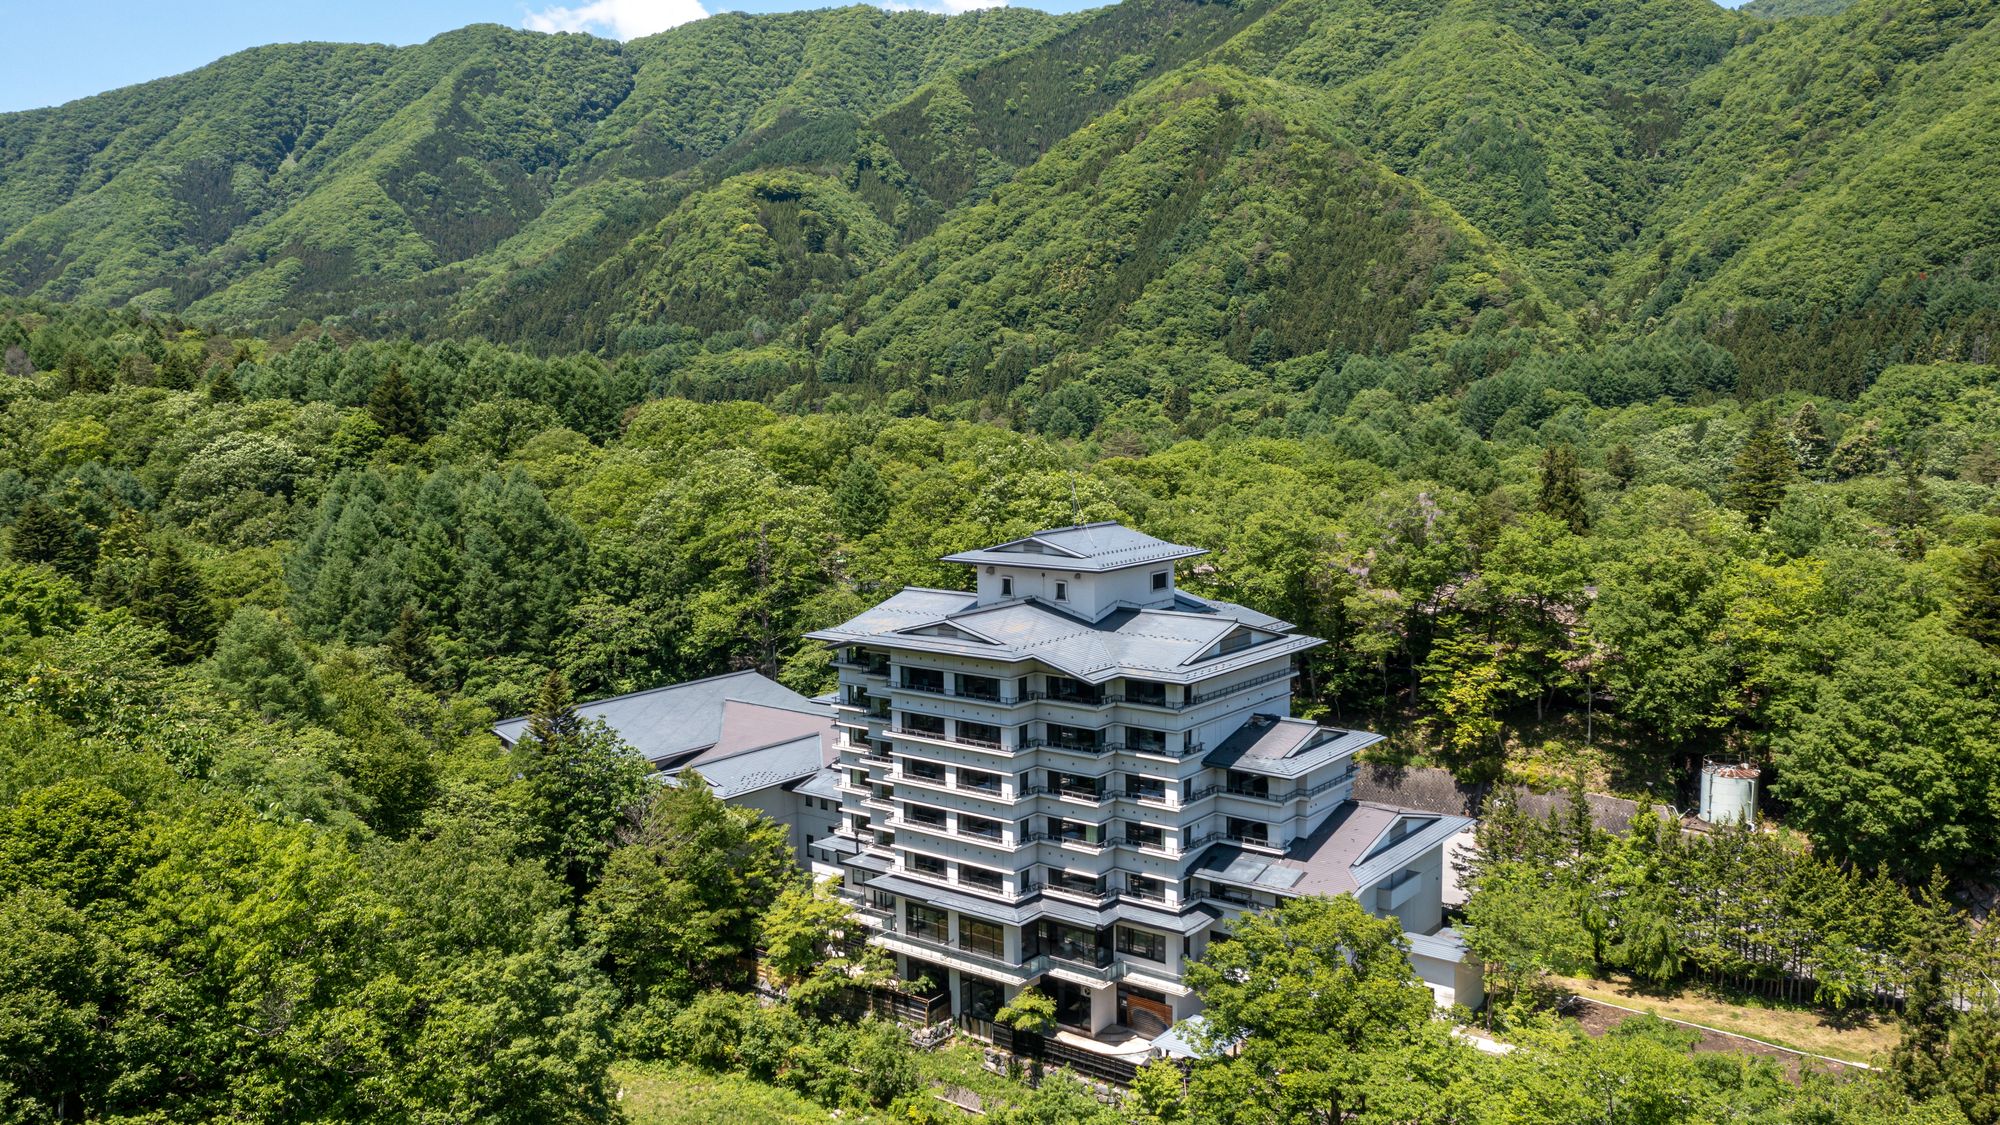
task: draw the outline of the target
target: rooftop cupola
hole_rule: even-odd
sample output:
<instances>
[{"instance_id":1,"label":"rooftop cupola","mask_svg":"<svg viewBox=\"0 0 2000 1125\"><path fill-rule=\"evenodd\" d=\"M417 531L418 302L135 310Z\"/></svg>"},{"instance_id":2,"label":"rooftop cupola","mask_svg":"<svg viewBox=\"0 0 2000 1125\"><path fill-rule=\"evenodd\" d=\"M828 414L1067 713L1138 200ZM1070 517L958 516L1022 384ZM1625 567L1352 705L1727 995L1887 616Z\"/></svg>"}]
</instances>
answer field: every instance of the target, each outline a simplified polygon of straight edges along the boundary
<instances>
[{"instance_id":1,"label":"rooftop cupola","mask_svg":"<svg viewBox=\"0 0 2000 1125\"><path fill-rule=\"evenodd\" d=\"M1115 522L1108 521L1040 531L1002 544L946 556L944 561L964 563L976 569L978 604L985 605L1031 597L1093 621L1120 608L1172 608L1175 604L1174 566L1179 560L1207 553L1205 549L1166 542Z\"/></svg>"}]
</instances>

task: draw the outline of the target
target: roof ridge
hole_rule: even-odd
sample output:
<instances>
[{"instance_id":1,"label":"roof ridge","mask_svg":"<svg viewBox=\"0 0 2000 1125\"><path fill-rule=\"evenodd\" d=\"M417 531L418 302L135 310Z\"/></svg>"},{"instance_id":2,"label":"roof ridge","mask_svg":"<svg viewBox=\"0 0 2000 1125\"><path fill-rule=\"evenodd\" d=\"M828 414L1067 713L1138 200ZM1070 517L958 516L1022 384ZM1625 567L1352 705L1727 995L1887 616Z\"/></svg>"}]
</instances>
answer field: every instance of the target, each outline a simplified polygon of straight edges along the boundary
<instances>
[{"instance_id":1,"label":"roof ridge","mask_svg":"<svg viewBox=\"0 0 2000 1125\"><path fill-rule=\"evenodd\" d=\"M755 667L711 675L692 680L659 685L655 687L582 701L575 703L576 708L593 707L603 704L631 699L747 675L763 679L787 691L791 691L776 680L764 676ZM531 713L495 720L495 726L531 718Z\"/></svg>"}]
</instances>

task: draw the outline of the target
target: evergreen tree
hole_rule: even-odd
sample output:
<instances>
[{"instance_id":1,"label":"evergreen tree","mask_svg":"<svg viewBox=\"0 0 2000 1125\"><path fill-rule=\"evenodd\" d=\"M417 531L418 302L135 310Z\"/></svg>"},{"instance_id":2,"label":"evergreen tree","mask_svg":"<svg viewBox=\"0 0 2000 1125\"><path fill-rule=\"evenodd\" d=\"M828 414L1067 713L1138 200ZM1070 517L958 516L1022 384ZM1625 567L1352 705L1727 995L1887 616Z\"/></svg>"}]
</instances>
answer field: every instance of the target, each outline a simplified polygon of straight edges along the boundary
<instances>
[{"instance_id":1,"label":"evergreen tree","mask_svg":"<svg viewBox=\"0 0 2000 1125\"><path fill-rule=\"evenodd\" d=\"M219 403L233 403L242 401L242 392L235 380L233 371L222 364L218 363L211 367L207 381L207 392L210 400Z\"/></svg>"},{"instance_id":2,"label":"evergreen tree","mask_svg":"<svg viewBox=\"0 0 2000 1125\"><path fill-rule=\"evenodd\" d=\"M1190 397L1185 385L1177 381L1169 386L1164 399L1163 408L1168 419L1176 425L1180 425L1186 421L1191 409Z\"/></svg>"},{"instance_id":3,"label":"evergreen tree","mask_svg":"<svg viewBox=\"0 0 2000 1125\"><path fill-rule=\"evenodd\" d=\"M2000 1012L1989 1007L1973 1010L1960 1016L1950 1038L1948 1055L1943 1074L1943 1087L1958 1104L1969 1125L2000 1125Z\"/></svg>"},{"instance_id":4,"label":"evergreen tree","mask_svg":"<svg viewBox=\"0 0 2000 1125\"><path fill-rule=\"evenodd\" d=\"M1910 952L1914 968L1906 991L1901 1040L1891 1053L1890 1072L1899 1086L1913 1099L1922 1100L1943 1092L1954 1012L1942 975L1942 950L1925 940Z\"/></svg>"},{"instance_id":5,"label":"evergreen tree","mask_svg":"<svg viewBox=\"0 0 2000 1125\"><path fill-rule=\"evenodd\" d=\"M1918 469L1918 457L1904 459L1900 486L1884 513L1888 523L1898 531L1899 540L1907 557L1917 559L1924 555L1927 544L1927 525L1936 517L1936 508L1927 483Z\"/></svg>"},{"instance_id":6,"label":"evergreen tree","mask_svg":"<svg viewBox=\"0 0 2000 1125\"><path fill-rule=\"evenodd\" d=\"M189 662L205 656L216 637L216 613L205 581L174 538L164 535L157 540L144 578L135 592L134 610L141 618L159 625L171 639L165 656L176 662Z\"/></svg>"},{"instance_id":7,"label":"evergreen tree","mask_svg":"<svg viewBox=\"0 0 2000 1125\"><path fill-rule=\"evenodd\" d=\"M524 809L529 823L529 845L555 876L565 881L578 901L597 884L615 842L615 832L644 790L647 764L601 722L585 722L576 712L568 682L560 672L551 671L543 683L526 733L517 746Z\"/></svg>"},{"instance_id":8,"label":"evergreen tree","mask_svg":"<svg viewBox=\"0 0 2000 1125\"><path fill-rule=\"evenodd\" d=\"M1753 529L1761 528L1766 518L1779 506L1788 488L1798 478L1797 463L1789 447L1766 414L1755 421L1736 455L1725 489L1726 496L1732 506L1745 513Z\"/></svg>"},{"instance_id":9,"label":"evergreen tree","mask_svg":"<svg viewBox=\"0 0 2000 1125\"><path fill-rule=\"evenodd\" d=\"M413 386L404 378L400 365L392 365L371 391L367 405L368 413L386 435L402 437L413 442L420 442L430 435L429 422Z\"/></svg>"},{"instance_id":10,"label":"evergreen tree","mask_svg":"<svg viewBox=\"0 0 2000 1125\"><path fill-rule=\"evenodd\" d=\"M143 519L134 512L128 511L120 514L102 535L91 587L91 594L104 609L137 606L151 561L152 550Z\"/></svg>"},{"instance_id":11,"label":"evergreen tree","mask_svg":"<svg viewBox=\"0 0 2000 1125\"><path fill-rule=\"evenodd\" d=\"M848 462L835 488L833 498L835 510L843 534L850 539L857 539L878 529L887 521L891 506L891 499L874 465L866 459L855 457Z\"/></svg>"},{"instance_id":12,"label":"evergreen tree","mask_svg":"<svg viewBox=\"0 0 2000 1125\"><path fill-rule=\"evenodd\" d=\"M413 683L428 684L435 673L436 662L420 612L414 604L406 603L399 613L396 624L385 637L383 643L391 667Z\"/></svg>"},{"instance_id":13,"label":"evergreen tree","mask_svg":"<svg viewBox=\"0 0 2000 1125\"><path fill-rule=\"evenodd\" d=\"M72 513L38 499L30 500L20 508L8 540L8 557L18 561L45 564L80 582L88 579L94 560L94 546L85 526Z\"/></svg>"},{"instance_id":14,"label":"evergreen tree","mask_svg":"<svg viewBox=\"0 0 2000 1125\"><path fill-rule=\"evenodd\" d=\"M1566 524L1573 534L1581 534L1587 530L1589 522L1586 499L1575 449L1566 442L1556 442L1547 447L1541 461L1541 477L1537 500L1537 510Z\"/></svg>"},{"instance_id":15,"label":"evergreen tree","mask_svg":"<svg viewBox=\"0 0 2000 1125\"><path fill-rule=\"evenodd\" d=\"M1832 450L1832 443L1826 432L1815 403L1807 400L1791 418L1789 440L1798 466L1807 476L1816 476L1826 465Z\"/></svg>"},{"instance_id":16,"label":"evergreen tree","mask_svg":"<svg viewBox=\"0 0 2000 1125\"><path fill-rule=\"evenodd\" d=\"M1606 471L1617 483L1621 490L1629 487L1637 476L1638 466L1635 453L1628 444L1621 442L1609 448L1605 454L1604 466Z\"/></svg>"},{"instance_id":17,"label":"evergreen tree","mask_svg":"<svg viewBox=\"0 0 2000 1125\"><path fill-rule=\"evenodd\" d=\"M489 473L473 490L465 506L458 621L461 636L483 654L542 654L550 649L577 596L586 560L585 542L575 525L550 508L542 494L518 468L505 477Z\"/></svg>"},{"instance_id":18,"label":"evergreen tree","mask_svg":"<svg viewBox=\"0 0 2000 1125\"><path fill-rule=\"evenodd\" d=\"M1989 647L2000 647L2000 537L1986 539L1974 548L1970 557L1956 575L1957 602L1955 624L1959 633Z\"/></svg>"},{"instance_id":19,"label":"evergreen tree","mask_svg":"<svg viewBox=\"0 0 2000 1125\"><path fill-rule=\"evenodd\" d=\"M314 721L326 715L326 705L321 683L307 655L290 628L274 615L255 607L242 607L231 617L217 641L215 653L206 667L206 676L224 692L270 722L301 723Z\"/></svg>"}]
</instances>

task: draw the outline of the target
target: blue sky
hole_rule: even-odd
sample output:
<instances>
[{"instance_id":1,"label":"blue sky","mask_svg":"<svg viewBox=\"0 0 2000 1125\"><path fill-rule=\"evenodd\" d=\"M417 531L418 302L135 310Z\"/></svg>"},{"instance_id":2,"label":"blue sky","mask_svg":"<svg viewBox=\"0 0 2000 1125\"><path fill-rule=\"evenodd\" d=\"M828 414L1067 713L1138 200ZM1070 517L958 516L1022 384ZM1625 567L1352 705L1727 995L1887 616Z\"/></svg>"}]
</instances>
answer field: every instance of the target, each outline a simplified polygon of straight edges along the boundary
<instances>
[{"instance_id":1,"label":"blue sky","mask_svg":"<svg viewBox=\"0 0 2000 1125\"><path fill-rule=\"evenodd\" d=\"M0 60L0 112L58 104L101 91L191 70L224 55L261 44L307 40L413 43L477 21L544 30L583 30L624 39L646 34L719 10L766 11L825 6L843 0L336 0L0 0L0 26L7 48ZM894 6L950 11L989 5L997 0L875 0ZM1039 0L1028 5L1050 11L1071 11L1106 0Z\"/></svg>"},{"instance_id":2,"label":"blue sky","mask_svg":"<svg viewBox=\"0 0 2000 1125\"><path fill-rule=\"evenodd\" d=\"M334 0L0 0L0 38L7 46L0 58L0 112L58 104L105 90L191 70L237 50L268 43L313 40L409 44L470 23L487 22L546 30L582 30L622 38L653 32L715 10L766 11L828 6L840 0ZM902 6L944 11L982 5L992 0L914 0ZM1051 11L1069 11L1091 5L1087 0L1048 0L1029 5Z\"/></svg>"}]
</instances>

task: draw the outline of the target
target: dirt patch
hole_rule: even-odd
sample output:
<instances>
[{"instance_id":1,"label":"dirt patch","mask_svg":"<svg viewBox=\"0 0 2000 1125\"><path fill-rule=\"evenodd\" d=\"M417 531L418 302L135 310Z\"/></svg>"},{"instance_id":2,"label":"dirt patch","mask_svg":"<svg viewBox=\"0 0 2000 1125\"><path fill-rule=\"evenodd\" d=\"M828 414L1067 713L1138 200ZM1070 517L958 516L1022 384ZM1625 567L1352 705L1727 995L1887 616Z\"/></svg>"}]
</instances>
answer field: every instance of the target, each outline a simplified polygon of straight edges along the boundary
<instances>
[{"instance_id":1,"label":"dirt patch","mask_svg":"<svg viewBox=\"0 0 2000 1125\"><path fill-rule=\"evenodd\" d=\"M1666 1019L1701 1036L1693 1049L1699 1052L1724 1053L1768 1058L1780 1066L1790 1081L1799 1082L1805 1069L1847 1074L1860 1069L1849 1064L1804 1054L1745 1037L1691 1025L1678 1020ZM1628 1020L1638 1018L1639 1014L1583 997L1574 997L1566 1008L1566 1014L1591 1035L1600 1036Z\"/></svg>"}]
</instances>

